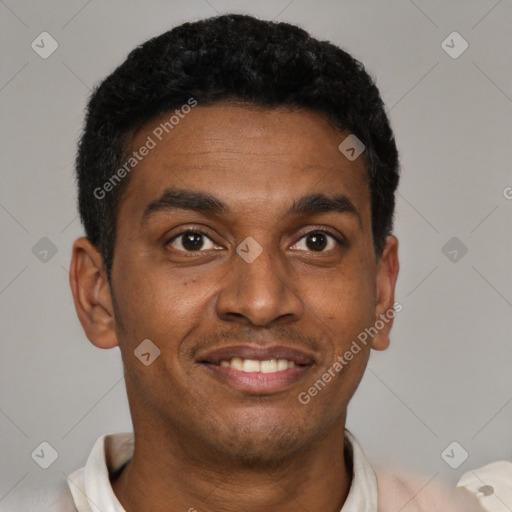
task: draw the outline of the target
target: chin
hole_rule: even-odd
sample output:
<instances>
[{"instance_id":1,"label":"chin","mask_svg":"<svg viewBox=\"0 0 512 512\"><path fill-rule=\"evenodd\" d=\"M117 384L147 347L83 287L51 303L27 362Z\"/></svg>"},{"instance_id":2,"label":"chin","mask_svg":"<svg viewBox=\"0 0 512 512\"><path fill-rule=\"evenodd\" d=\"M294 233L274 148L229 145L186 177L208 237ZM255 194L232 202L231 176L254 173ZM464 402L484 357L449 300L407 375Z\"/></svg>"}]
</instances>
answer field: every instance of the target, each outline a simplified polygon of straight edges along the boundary
<instances>
[{"instance_id":1,"label":"chin","mask_svg":"<svg viewBox=\"0 0 512 512\"><path fill-rule=\"evenodd\" d=\"M259 422L250 422L222 427L209 435L208 441L212 449L216 452L216 456L228 464L242 469L246 468L268 470L282 465L302 452L311 444L316 436L303 426L291 423L289 418L287 423L271 424ZM216 440L212 445L212 439Z\"/></svg>"},{"instance_id":2,"label":"chin","mask_svg":"<svg viewBox=\"0 0 512 512\"><path fill-rule=\"evenodd\" d=\"M286 461L291 459L303 450L304 446L306 446L310 443L306 440L290 436L277 438L270 435L253 435L251 439L241 436L237 439L232 439L229 445L224 446L223 457L228 457L233 460L237 466L252 469L271 470L272 468L282 466Z\"/></svg>"}]
</instances>

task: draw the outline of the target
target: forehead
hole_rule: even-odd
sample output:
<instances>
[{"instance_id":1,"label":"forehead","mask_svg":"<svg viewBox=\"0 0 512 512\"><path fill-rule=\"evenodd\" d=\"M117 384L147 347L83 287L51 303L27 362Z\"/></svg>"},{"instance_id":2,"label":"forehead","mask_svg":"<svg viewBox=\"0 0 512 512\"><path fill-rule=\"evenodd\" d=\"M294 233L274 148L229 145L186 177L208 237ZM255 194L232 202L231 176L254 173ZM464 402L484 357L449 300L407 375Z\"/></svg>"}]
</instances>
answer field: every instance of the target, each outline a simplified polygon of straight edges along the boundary
<instances>
[{"instance_id":1,"label":"forehead","mask_svg":"<svg viewBox=\"0 0 512 512\"><path fill-rule=\"evenodd\" d=\"M151 121L138 131L130 142L128 157L135 151L139 153L123 196L118 218L141 217L148 203L155 200L168 188L186 189L211 193L230 206L230 211L246 212L251 209L271 205L288 206L295 198L308 193L333 193L346 195L356 206L363 218L369 214L370 200L365 163L362 157L350 162L337 148L348 134L339 132L321 115L309 111L280 108L265 109L223 103L210 106L195 106L185 114L175 115L171 112Z\"/></svg>"}]
</instances>

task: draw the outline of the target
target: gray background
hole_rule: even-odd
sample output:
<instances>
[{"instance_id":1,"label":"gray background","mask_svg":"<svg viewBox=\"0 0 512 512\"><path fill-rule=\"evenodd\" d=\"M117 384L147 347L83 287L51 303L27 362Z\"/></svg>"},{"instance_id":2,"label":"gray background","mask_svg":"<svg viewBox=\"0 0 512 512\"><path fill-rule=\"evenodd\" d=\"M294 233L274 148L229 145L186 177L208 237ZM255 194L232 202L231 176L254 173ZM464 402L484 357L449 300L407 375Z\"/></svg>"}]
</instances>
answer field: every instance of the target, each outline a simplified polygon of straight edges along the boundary
<instances>
[{"instance_id":1,"label":"gray background","mask_svg":"<svg viewBox=\"0 0 512 512\"><path fill-rule=\"evenodd\" d=\"M386 352L373 353L366 375L349 410L348 424L371 459L423 473L425 481L444 476L453 482L466 471L498 459L512 459L512 373L511 312L512 304L511 235L512 187L511 163L512 85L511 2L507 0L452 1L400 0L386 1L272 0L256 2L219 0L149 1L44 1L0 0L2 60L0 81L1 157L0 223L2 235L0 290L2 337L0 416L1 442L0 499L4 504L23 489L47 485L82 466L95 440L104 433L132 430L118 349L100 350L87 342L75 313L68 281L71 245L83 233L76 212L73 161L90 87L111 72L134 46L183 22L234 10L298 24L317 37L337 43L362 61L377 80L401 150L402 179L398 195L396 233L400 241L401 270L396 297L403 305L392 333L392 346ZM51 444L60 456L47 470L41 469L30 456L43 440ZM30 46L43 30L49 32L60 46L48 59L42 59ZM440 453L455 440L470 454L457 470L447 466ZM459 58L451 58L440 44L455 30L470 44ZM41 262L42 254L32 248L46 236L58 250ZM456 246L442 249L452 237L457 237ZM461 242L469 251L462 257ZM456 51L461 45L447 41Z\"/></svg>"}]
</instances>

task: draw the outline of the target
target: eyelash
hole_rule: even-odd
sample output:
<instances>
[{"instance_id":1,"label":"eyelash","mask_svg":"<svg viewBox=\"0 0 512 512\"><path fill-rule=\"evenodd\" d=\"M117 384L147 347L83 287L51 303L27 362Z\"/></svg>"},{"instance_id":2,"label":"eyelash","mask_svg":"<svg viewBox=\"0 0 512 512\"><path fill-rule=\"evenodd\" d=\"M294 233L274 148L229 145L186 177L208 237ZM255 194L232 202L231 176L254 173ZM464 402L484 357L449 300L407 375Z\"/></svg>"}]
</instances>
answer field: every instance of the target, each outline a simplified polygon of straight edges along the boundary
<instances>
[{"instance_id":1,"label":"eyelash","mask_svg":"<svg viewBox=\"0 0 512 512\"><path fill-rule=\"evenodd\" d=\"M312 234L321 233L333 238L339 247L344 247L347 245L344 241L333 234L331 232L324 229L317 228L310 231L304 234L300 237L298 241L293 244L294 245L299 241L308 236ZM177 239L181 236L188 234L194 234L201 235L207 238L214 243L215 243L207 233L198 229L187 229L174 235L164 243L165 247L166 247ZM194 254L195 253L201 253L203 250L194 251L182 250L178 250L178 252ZM330 252L324 250L322 251L308 251L311 252L319 252L317 253Z\"/></svg>"}]
</instances>

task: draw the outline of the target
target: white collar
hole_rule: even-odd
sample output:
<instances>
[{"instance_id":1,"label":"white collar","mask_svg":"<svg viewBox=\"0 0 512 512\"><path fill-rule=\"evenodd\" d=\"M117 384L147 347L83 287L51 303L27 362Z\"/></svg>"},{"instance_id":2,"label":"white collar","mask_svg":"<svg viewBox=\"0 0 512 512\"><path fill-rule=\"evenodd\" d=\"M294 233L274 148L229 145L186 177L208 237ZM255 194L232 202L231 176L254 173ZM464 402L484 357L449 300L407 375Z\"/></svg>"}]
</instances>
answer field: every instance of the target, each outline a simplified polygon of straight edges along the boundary
<instances>
[{"instance_id":1,"label":"white collar","mask_svg":"<svg viewBox=\"0 0 512 512\"><path fill-rule=\"evenodd\" d=\"M115 433L102 435L95 443L84 467L70 474L67 480L78 512L126 512L115 495L110 482L110 475L116 472L132 457L134 450L134 434L128 433ZM377 512L378 490L376 475L354 436L345 429L345 443L351 459L353 470L352 481L347 498L340 512Z\"/></svg>"}]
</instances>

